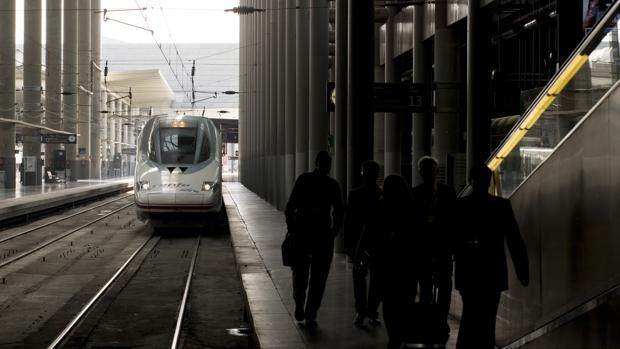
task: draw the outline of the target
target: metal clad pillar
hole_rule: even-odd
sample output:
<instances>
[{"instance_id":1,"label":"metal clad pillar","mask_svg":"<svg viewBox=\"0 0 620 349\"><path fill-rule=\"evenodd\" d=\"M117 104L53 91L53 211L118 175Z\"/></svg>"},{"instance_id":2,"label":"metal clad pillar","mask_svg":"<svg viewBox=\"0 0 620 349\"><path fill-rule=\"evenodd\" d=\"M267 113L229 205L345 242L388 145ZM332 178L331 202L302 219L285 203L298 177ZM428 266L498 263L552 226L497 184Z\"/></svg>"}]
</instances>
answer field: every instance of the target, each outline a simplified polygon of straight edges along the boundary
<instances>
[{"instance_id":1,"label":"metal clad pillar","mask_svg":"<svg viewBox=\"0 0 620 349\"><path fill-rule=\"evenodd\" d=\"M434 115L434 138L432 154L438 159L440 168L446 169L446 162L448 153L453 155L458 151L459 101L457 54L458 56L457 37L455 31L447 26L447 0L436 0L435 5L435 36L434 69L436 89L436 111Z\"/></svg>"},{"instance_id":2,"label":"metal clad pillar","mask_svg":"<svg viewBox=\"0 0 620 349\"><path fill-rule=\"evenodd\" d=\"M55 129L60 129L61 98L62 50L62 2L59 0L46 0L46 33L45 58L46 62L45 95L45 126ZM57 144L45 144L45 167L53 168L54 163L54 152L61 147Z\"/></svg>"},{"instance_id":3,"label":"metal clad pillar","mask_svg":"<svg viewBox=\"0 0 620 349\"><path fill-rule=\"evenodd\" d=\"M309 30L309 0L297 0L297 4L296 43L296 111L296 178L314 166L308 167L310 155L308 154L309 138L309 123L308 119L309 115L309 61L308 57L309 51Z\"/></svg>"},{"instance_id":4,"label":"metal clad pillar","mask_svg":"<svg viewBox=\"0 0 620 349\"><path fill-rule=\"evenodd\" d=\"M24 50L23 73L23 121L37 125L41 125L42 110L41 103L41 92L42 88L41 83L41 51L42 43L41 39L42 25L42 0L33 0L24 2ZM24 185L41 185L41 162L40 158L41 148L39 133L38 129L22 127L23 141L23 159Z\"/></svg>"},{"instance_id":5,"label":"metal clad pillar","mask_svg":"<svg viewBox=\"0 0 620 349\"><path fill-rule=\"evenodd\" d=\"M481 28L487 27L480 22L486 18L481 12L479 0L470 0L468 4L467 62L467 168L471 168L476 163L483 163L490 154L490 122L488 104L490 96L489 78L490 73L486 70L489 65L486 52L490 52L487 43L491 41L485 37L487 35ZM469 170L465 174L469 178Z\"/></svg>"},{"instance_id":6,"label":"metal clad pillar","mask_svg":"<svg viewBox=\"0 0 620 349\"><path fill-rule=\"evenodd\" d=\"M348 125L347 144L348 142L347 184L350 189L361 184L361 178L360 171L362 162L370 158L373 153L373 121L372 98L372 88L374 77L374 0L349 0L348 49L347 121Z\"/></svg>"},{"instance_id":7,"label":"metal clad pillar","mask_svg":"<svg viewBox=\"0 0 620 349\"><path fill-rule=\"evenodd\" d=\"M335 175L340 184L343 189L343 195L346 197L347 170L347 29L348 31L347 22L347 0L336 0L336 25L335 32L336 40L335 44L336 48L335 67L336 78L335 79L336 88L335 117L335 159L334 163Z\"/></svg>"},{"instance_id":8,"label":"metal clad pillar","mask_svg":"<svg viewBox=\"0 0 620 349\"><path fill-rule=\"evenodd\" d=\"M63 13L63 113L63 130L73 133L77 133L77 119L78 73L77 69L78 57L78 0L64 0ZM69 180L76 181L77 155L77 144L69 144L65 146Z\"/></svg>"},{"instance_id":9,"label":"metal clad pillar","mask_svg":"<svg viewBox=\"0 0 620 349\"><path fill-rule=\"evenodd\" d=\"M92 0L91 20L92 22L91 35L92 63L92 89L93 94L91 116L91 137L90 142L91 158L90 179L101 179L101 142L100 131L101 103L101 37L101 26L102 18L101 5L101 0Z\"/></svg>"},{"instance_id":10,"label":"metal clad pillar","mask_svg":"<svg viewBox=\"0 0 620 349\"><path fill-rule=\"evenodd\" d=\"M399 117L398 113L385 113L384 118L384 122L385 126L384 130L385 156L384 176L401 173L401 137ZM397 74L397 68L393 59L394 55L394 47L396 27L395 18L398 11L396 7L390 6L388 9L388 18L386 23L385 66L385 83L395 83L399 81Z\"/></svg>"},{"instance_id":11,"label":"metal clad pillar","mask_svg":"<svg viewBox=\"0 0 620 349\"><path fill-rule=\"evenodd\" d=\"M247 49L246 34L245 36L247 17L245 16L240 16L239 57L239 61L240 65L239 70L239 91L242 92L239 97L239 145L239 158L238 175L239 181L247 186L247 181L245 176L246 172L246 164L247 158L245 153L246 149L246 143L247 139L245 122L247 117L246 108L246 98L248 94L247 88L245 84L247 71L246 68L247 62L245 57ZM245 2L242 0L240 3L241 6L245 6Z\"/></svg>"},{"instance_id":12,"label":"metal clad pillar","mask_svg":"<svg viewBox=\"0 0 620 349\"><path fill-rule=\"evenodd\" d=\"M288 6L286 10L286 53L285 69L286 73L285 100L285 170L284 193L284 204L289 196L296 178L295 173L296 142L295 138L296 134L296 10L293 6Z\"/></svg>"},{"instance_id":13,"label":"metal clad pillar","mask_svg":"<svg viewBox=\"0 0 620 349\"><path fill-rule=\"evenodd\" d=\"M425 6L414 6L413 41L413 83L430 83L430 77L428 72L430 69L427 65L427 51L424 44L424 30ZM422 179L417 168L417 162L422 156L431 154L431 138L432 120L430 114L420 113L413 113L413 129L412 152L413 161L412 182L414 186L418 185L422 183Z\"/></svg>"},{"instance_id":14,"label":"metal clad pillar","mask_svg":"<svg viewBox=\"0 0 620 349\"><path fill-rule=\"evenodd\" d=\"M90 178L90 162L91 152L90 148L91 108L91 92L91 14L91 0L79 0L78 25L78 70L79 74L78 78L79 82L78 93L78 123L77 127L78 133L78 154L77 179L86 179Z\"/></svg>"},{"instance_id":15,"label":"metal clad pillar","mask_svg":"<svg viewBox=\"0 0 620 349\"><path fill-rule=\"evenodd\" d=\"M16 69L15 62L15 45L16 7L15 0L0 1L0 116L7 119L15 119L15 73ZM0 188L14 188L16 183L15 176L16 169L15 162L15 124L12 123L0 122Z\"/></svg>"},{"instance_id":16,"label":"metal clad pillar","mask_svg":"<svg viewBox=\"0 0 620 349\"><path fill-rule=\"evenodd\" d=\"M380 165L385 170L385 113L381 112L374 112L373 141L373 160L380 164ZM381 63L380 54L381 56L381 23L375 23L375 36L374 40L375 44L374 49L374 82L379 83L385 82L385 68Z\"/></svg>"},{"instance_id":17,"label":"metal clad pillar","mask_svg":"<svg viewBox=\"0 0 620 349\"><path fill-rule=\"evenodd\" d=\"M309 104L309 165L311 169L314 165L314 161L318 152L322 150L327 150L328 138L329 116L327 110L326 91L328 78L329 54L328 50L329 44L328 29L329 31L329 15L328 2L325 0L310 0L310 15L309 51L310 55L309 66L310 71Z\"/></svg>"}]
</instances>

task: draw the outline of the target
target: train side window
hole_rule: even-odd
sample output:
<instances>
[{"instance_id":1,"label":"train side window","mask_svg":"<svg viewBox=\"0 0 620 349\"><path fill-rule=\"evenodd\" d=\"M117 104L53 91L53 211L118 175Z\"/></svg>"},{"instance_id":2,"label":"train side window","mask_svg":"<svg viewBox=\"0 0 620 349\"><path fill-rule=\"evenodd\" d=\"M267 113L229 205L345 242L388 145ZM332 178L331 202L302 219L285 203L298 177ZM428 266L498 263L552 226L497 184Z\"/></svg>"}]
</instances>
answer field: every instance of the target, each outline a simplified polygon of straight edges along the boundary
<instances>
[{"instance_id":1,"label":"train side window","mask_svg":"<svg viewBox=\"0 0 620 349\"><path fill-rule=\"evenodd\" d=\"M205 132L205 125L201 123L200 126L200 133L199 131L200 137L201 145L197 159L197 163L203 162L209 159L210 157L209 141L209 137L207 136L207 132Z\"/></svg>"}]
</instances>

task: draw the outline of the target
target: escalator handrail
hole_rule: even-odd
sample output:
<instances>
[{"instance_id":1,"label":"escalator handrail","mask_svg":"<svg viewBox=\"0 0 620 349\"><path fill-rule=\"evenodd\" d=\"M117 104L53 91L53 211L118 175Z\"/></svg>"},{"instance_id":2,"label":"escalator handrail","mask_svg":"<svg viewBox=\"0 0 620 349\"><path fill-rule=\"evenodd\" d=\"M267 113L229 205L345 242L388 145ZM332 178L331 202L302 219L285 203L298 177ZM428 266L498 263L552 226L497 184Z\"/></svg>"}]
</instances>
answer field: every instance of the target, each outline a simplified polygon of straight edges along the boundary
<instances>
[{"instance_id":1,"label":"escalator handrail","mask_svg":"<svg viewBox=\"0 0 620 349\"><path fill-rule=\"evenodd\" d=\"M597 23L591 32L585 36L561 68L545 86L517 123L513 127L501 143L486 161L487 166L495 171L503 160L514 148L541 115L549 106L566 85L572 79L587 60L589 56L600 42L606 33L604 29L613 21L620 11L620 1L615 1L606 12L604 16Z\"/></svg>"}]
</instances>

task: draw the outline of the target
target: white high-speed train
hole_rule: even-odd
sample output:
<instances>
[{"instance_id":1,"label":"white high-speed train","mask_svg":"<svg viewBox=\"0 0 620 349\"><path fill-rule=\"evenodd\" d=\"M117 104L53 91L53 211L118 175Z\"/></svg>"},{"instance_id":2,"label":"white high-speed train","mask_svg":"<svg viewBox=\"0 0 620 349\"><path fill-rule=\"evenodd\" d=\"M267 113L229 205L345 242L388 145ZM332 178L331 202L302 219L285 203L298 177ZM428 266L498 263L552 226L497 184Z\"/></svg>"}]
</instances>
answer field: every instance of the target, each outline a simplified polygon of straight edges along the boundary
<instances>
[{"instance_id":1,"label":"white high-speed train","mask_svg":"<svg viewBox=\"0 0 620 349\"><path fill-rule=\"evenodd\" d=\"M139 136L137 144L135 180L135 202L139 219L148 220L155 226L166 226L168 222L196 224L202 225L212 218L210 214L219 212L222 207L221 155L219 135L214 123L205 117L183 115L156 117L151 119L146 123Z\"/></svg>"}]
</instances>

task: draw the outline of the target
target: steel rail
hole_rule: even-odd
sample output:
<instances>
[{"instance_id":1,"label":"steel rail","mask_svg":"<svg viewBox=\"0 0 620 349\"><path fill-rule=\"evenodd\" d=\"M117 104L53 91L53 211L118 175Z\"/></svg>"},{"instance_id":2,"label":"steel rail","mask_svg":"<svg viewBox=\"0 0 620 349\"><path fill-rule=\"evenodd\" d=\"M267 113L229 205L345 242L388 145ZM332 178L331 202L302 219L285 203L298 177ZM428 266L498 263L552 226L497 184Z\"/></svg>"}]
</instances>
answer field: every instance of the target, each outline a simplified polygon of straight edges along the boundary
<instances>
[{"instance_id":1,"label":"steel rail","mask_svg":"<svg viewBox=\"0 0 620 349\"><path fill-rule=\"evenodd\" d=\"M108 281L105 285L103 285L100 289L71 321L47 347L49 349L57 348L68 336L70 332L74 329L79 322L90 310L101 297L111 286L133 260L153 238L159 239L162 237L156 237L152 236L144 242L140 246L115 273Z\"/></svg>"},{"instance_id":2,"label":"steel rail","mask_svg":"<svg viewBox=\"0 0 620 349\"><path fill-rule=\"evenodd\" d=\"M130 203L105 215L71 230L47 241L32 249L28 251L22 253L12 258L0 263L0 268L12 263L34 253L47 246L86 227L104 219L130 206L134 205L134 203Z\"/></svg>"},{"instance_id":3,"label":"steel rail","mask_svg":"<svg viewBox=\"0 0 620 349\"><path fill-rule=\"evenodd\" d=\"M190 266L187 278L184 292L182 301L179 310L175 331L171 345L171 349L176 349L179 344L179 339L181 331L183 319L187 303L190 288L195 268L195 264L198 254L200 243L200 235L198 235L194 248L194 252Z\"/></svg>"},{"instance_id":4,"label":"steel rail","mask_svg":"<svg viewBox=\"0 0 620 349\"><path fill-rule=\"evenodd\" d=\"M2 243L15 238L46 227L59 222L76 216L90 211L95 209L112 203L126 198L134 194L130 194L117 199L112 200L101 204L78 212L64 217L59 218L51 222L37 226L4 238L0 238L0 243Z\"/></svg>"}]
</instances>

